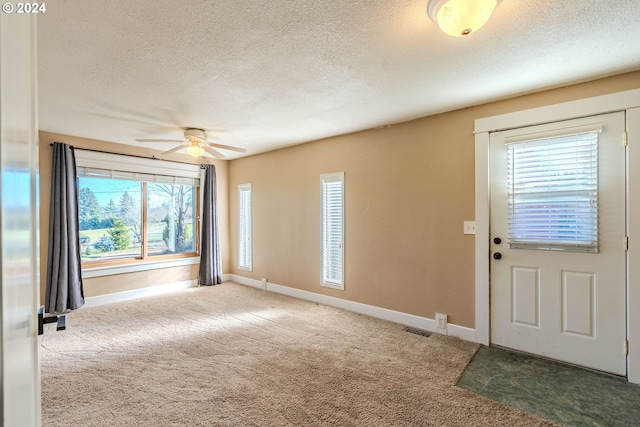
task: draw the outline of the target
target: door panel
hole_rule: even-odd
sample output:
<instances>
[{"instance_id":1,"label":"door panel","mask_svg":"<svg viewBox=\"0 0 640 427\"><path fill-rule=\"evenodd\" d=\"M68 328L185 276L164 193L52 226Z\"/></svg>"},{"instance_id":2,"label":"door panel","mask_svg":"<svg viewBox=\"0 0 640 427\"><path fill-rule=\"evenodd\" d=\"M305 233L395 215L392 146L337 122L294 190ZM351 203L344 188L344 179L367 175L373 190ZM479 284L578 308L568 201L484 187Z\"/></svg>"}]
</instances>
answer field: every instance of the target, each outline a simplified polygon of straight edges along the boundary
<instances>
[{"instance_id":1,"label":"door panel","mask_svg":"<svg viewBox=\"0 0 640 427\"><path fill-rule=\"evenodd\" d=\"M587 273L563 271L561 284L562 292L562 332L576 334L591 338L595 338L594 330L595 322L595 275L592 273Z\"/></svg>"},{"instance_id":2,"label":"door panel","mask_svg":"<svg viewBox=\"0 0 640 427\"><path fill-rule=\"evenodd\" d=\"M535 268L521 267L512 267L512 280L511 284L512 290L512 304L511 309L512 313L512 322L527 326L539 327L539 269Z\"/></svg>"},{"instance_id":3,"label":"door panel","mask_svg":"<svg viewBox=\"0 0 640 427\"><path fill-rule=\"evenodd\" d=\"M1 247L0 251L2 326L0 353L1 360L2 398L0 409L2 426L40 427L40 370L38 354L38 327L36 314L38 303L38 258L36 170L37 149L35 50L35 15L17 16L3 13L0 17L0 180L1 186L0 225Z\"/></svg>"},{"instance_id":4,"label":"door panel","mask_svg":"<svg viewBox=\"0 0 640 427\"><path fill-rule=\"evenodd\" d=\"M626 335L626 248L625 148L622 143L625 126L625 113L620 112L544 125L493 133L490 138L491 186L491 250L493 254L490 267L491 285L491 344L502 346L621 375L626 375L626 356L624 350ZM537 139L560 135L582 127L601 127L597 148L597 219L598 239L596 252L574 252L557 248L540 249L509 243L509 198L507 154L507 142L526 135L523 139ZM557 213L559 225L563 218ZM577 172L583 166L576 166Z\"/></svg>"}]
</instances>

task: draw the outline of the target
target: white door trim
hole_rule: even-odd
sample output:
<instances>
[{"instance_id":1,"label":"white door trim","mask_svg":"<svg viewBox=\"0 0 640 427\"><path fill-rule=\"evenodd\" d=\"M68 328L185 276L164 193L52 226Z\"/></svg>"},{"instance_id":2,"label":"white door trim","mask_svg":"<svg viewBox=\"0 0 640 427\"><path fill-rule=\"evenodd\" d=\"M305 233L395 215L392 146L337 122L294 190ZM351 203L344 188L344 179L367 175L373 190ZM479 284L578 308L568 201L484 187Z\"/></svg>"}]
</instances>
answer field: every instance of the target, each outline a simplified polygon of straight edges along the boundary
<instances>
[{"instance_id":1,"label":"white door trim","mask_svg":"<svg viewBox=\"0 0 640 427\"><path fill-rule=\"evenodd\" d=\"M627 335L629 342L628 371L628 378L630 382L640 384L640 219L640 193L640 147L640 107L626 109L627 128L629 144L627 154L627 163L635 167L627 167L628 173L628 184L627 188L629 249L627 253L627 264L628 268L627 275L628 284L627 295Z\"/></svg>"},{"instance_id":2,"label":"white door trim","mask_svg":"<svg viewBox=\"0 0 640 427\"><path fill-rule=\"evenodd\" d=\"M632 150L633 145L640 146L640 88L585 99L504 114L475 120L475 210L476 232L475 248L476 326L476 341L488 346L490 337L489 236L489 204L490 200L489 179L489 132L565 120L617 111L627 110L627 130L629 134L628 160L630 164L640 165L640 147L638 154ZM628 189L629 193L627 218L639 218L635 221L628 221L628 232L630 239L628 255L628 280L627 293L628 315L627 321L629 346L628 367L628 381L640 384L640 328L632 325L640 325L640 279L635 279L640 277L640 234L634 246L632 237L636 229L640 230L640 172L628 175Z\"/></svg>"}]
</instances>

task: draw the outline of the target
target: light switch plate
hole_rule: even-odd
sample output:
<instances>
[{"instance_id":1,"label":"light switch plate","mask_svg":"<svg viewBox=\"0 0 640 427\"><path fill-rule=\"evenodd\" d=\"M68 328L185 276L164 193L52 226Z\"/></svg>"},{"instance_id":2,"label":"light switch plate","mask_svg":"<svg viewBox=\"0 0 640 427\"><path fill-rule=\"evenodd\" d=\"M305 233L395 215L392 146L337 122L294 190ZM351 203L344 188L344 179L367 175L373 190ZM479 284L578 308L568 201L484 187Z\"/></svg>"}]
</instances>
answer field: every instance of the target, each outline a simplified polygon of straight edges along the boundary
<instances>
[{"instance_id":1,"label":"light switch plate","mask_svg":"<svg viewBox=\"0 0 640 427\"><path fill-rule=\"evenodd\" d=\"M471 234L475 235L476 233L476 225L475 221L464 221L464 234Z\"/></svg>"}]
</instances>

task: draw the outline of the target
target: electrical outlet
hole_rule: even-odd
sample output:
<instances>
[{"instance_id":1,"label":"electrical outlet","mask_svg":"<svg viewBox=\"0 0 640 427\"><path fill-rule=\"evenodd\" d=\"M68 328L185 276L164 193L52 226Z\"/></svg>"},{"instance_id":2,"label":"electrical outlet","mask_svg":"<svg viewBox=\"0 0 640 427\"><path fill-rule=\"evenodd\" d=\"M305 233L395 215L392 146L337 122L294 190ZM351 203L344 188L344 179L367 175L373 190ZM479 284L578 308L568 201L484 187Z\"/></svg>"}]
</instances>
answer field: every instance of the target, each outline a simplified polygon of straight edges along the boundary
<instances>
[{"instance_id":1,"label":"electrical outlet","mask_svg":"<svg viewBox=\"0 0 640 427\"><path fill-rule=\"evenodd\" d=\"M438 329L446 329L447 327L447 314L437 313L435 315L436 325Z\"/></svg>"},{"instance_id":2,"label":"electrical outlet","mask_svg":"<svg viewBox=\"0 0 640 427\"><path fill-rule=\"evenodd\" d=\"M267 278L263 277L261 280L263 289L267 289Z\"/></svg>"}]
</instances>

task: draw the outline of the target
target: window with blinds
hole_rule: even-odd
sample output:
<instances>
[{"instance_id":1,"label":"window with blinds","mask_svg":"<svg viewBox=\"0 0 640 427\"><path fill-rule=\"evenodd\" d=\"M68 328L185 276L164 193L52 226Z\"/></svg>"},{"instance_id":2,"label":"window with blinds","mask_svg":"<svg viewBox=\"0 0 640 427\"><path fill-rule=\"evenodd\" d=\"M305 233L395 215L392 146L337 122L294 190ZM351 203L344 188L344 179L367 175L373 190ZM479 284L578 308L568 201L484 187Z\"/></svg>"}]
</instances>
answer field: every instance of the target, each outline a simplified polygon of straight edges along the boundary
<instances>
[{"instance_id":1,"label":"window with blinds","mask_svg":"<svg viewBox=\"0 0 640 427\"><path fill-rule=\"evenodd\" d=\"M251 204L252 190L250 182L249 184L242 184L238 186L238 267L239 269L252 271L252 218Z\"/></svg>"},{"instance_id":2,"label":"window with blinds","mask_svg":"<svg viewBox=\"0 0 640 427\"><path fill-rule=\"evenodd\" d=\"M200 169L198 165L191 165L82 150L75 150L79 192L78 202L79 238L83 268L89 268L164 259L193 257L197 256L198 236L199 183Z\"/></svg>"},{"instance_id":3,"label":"window with blinds","mask_svg":"<svg viewBox=\"0 0 640 427\"><path fill-rule=\"evenodd\" d=\"M583 131L583 132L512 142L507 141L508 169L508 224L510 248L525 249L560 250L584 252L598 252L598 142L599 130Z\"/></svg>"},{"instance_id":4,"label":"window with blinds","mask_svg":"<svg viewBox=\"0 0 640 427\"><path fill-rule=\"evenodd\" d=\"M321 190L322 244L322 285L325 286L343 290L344 286L343 274L344 252L344 172L321 175Z\"/></svg>"}]
</instances>

